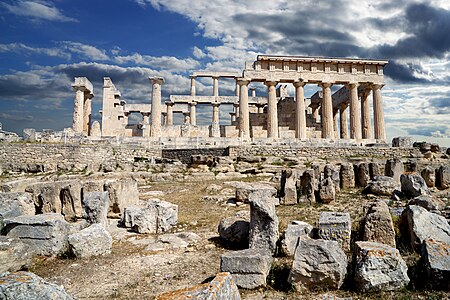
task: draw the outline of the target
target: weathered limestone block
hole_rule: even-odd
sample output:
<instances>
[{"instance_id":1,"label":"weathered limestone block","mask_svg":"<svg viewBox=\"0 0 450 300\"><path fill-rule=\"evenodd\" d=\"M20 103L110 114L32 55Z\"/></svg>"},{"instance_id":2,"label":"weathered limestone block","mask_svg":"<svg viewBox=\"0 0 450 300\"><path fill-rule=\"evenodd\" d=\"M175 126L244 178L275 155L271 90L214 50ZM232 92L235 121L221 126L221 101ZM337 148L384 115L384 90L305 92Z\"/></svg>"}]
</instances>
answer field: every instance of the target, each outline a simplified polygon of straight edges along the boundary
<instances>
[{"instance_id":1,"label":"weathered limestone block","mask_svg":"<svg viewBox=\"0 0 450 300\"><path fill-rule=\"evenodd\" d=\"M369 204L366 209L367 211L363 224L363 241L375 242L385 244L395 248L396 246L395 235L395 231L391 215L390 214L389 208L385 202L381 201L377 201Z\"/></svg>"},{"instance_id":2,"label":"weathered limestone block","mask_svg":"<svg viewBox=\"0 0 450 300\"><path fill-rule=\"evenodd\" d=\"M58 255L65 252L68 248L67 236L68 236L70 225L64 219L62 215L54 213L48 213L32 216L21 216L4 220L5 225L4 232L9 237L18 238L30 247L36 255L48 255L46 256Z\"/></svg>"},{"instance_id":3,"label":"weathered limestone block","mask_svg":"<svg viewBox=\"0 0 450 300\"><path fill-rule=\"evenodd\" d=\"M272 186L266 184L260 183L248 183L242 182L237 185L236 190L236 201L241 202L248 203L248 201L250 193L254 192L255 191L264 190L268 193L272 195L272 197L275 197L276 193L276 189Z\"/></svg>"},{"instance_id":4,"label":"weathered limestone block","mask_svg":"<svg viewBox=\"0 0 450 300\"><path fill-rule=\"evenodd\" d=\"M335 200L336 191L335 190L335 185L330 177L328 177L321 181L319 185L319 196L321 201L325 203L330 203L330 202Z\"/></svg>"},{"instance_id":5,"label":"weathered limestone block","mask_svg":"<svg viewBox=\"0 0 450 300\"><path fill-rule=\"evenodd\" d=\"M0 275L0 295L0 299L5 299L26 300L24 299L43 300L55 299L62 300L74 300L76 299L66 293L64 289L57 285L45 281L40 277L30 272L21 271L13 273L7 272Z\"/></svg>"},{"instance_id":6,"label":"weathered limestone block","mask_svg":"<svg viewBox=\"0 0 450 300\"><path fill-rule=\"evenodd\" d=\"M426 166L421 172L421 175L425 181L428 187L434 187L436 182L436 171L432 168L430 166Z\"/></svg>"},{"instance_id":7,"label":"weathered limestone block","mask_svg":"<svg viewBox=\"0 0 450 300\"><path fill-rule=\"evenodd\" d=\"M156 300L188 299L207 300L239 300L241 299L239 291L233 278L231 274L227 272L223 272L216 275L216 276L211 282L188 288L176 291L167 292L159 295L154 299Z\"/></svg>"},{"instance_id":8,"label":"weathered limestone block","mask_svg":"<svg viewBox=\"0 0 450 300\"><path fill-rule=\"evenodd\" d=\"M249 243L250 216L249 211L240 211L234 216L227 218L222 219L219 224L218 227L219 236L227 243L235 247L248 247Z\"/></svg>"},{"instance_id":9,"label":"weathered limestone block","mask_svg":"<svg viewBox=\"0 0 450 300\"><path fill-rule=\"evenodd\" d=\"M125 207L138 203L139 199L139 194L137 186L137 181L133 178L122 178L115 180L109 180L105 181L104 188L109 194L109 210L114 213L123 213Z\"/></svg>"},{"instance_id":10,"label":"weathered limestone block","mask_svg":"<svg viewBox=\"0 0 450 300\"><path fill-rule=\"evenodd\" d=\"M178 206L168 202L157 199L151 199L147 201L145 206L140 206L132 205L126 208L122 216L121 222L123 226L131 228L139 233L161 233L169 231L173 226L177 224L178 218Z\"/></svg>"},{"instance_id":11,"label":"weathered limestone block","mask_svg":"<svg viewBox=\"0 0 450 300\"><path fill-rule=\"evenodd\" d=\"M411 137L405 136L401 137L394 137L392 141L392 147L399 147L406 148L410 148L413 146L413 142Z\"/></svg>"},{"instance_id":12,"label":"weathered limestone block","mask_svg":"<svg viewBox=\"0 0 450 300\"><path fill-rule=\"evenodd\" d=\"M326 240L332 240L337 241L342 248L346 251L350 250L351 226L351 221L349 213L336 212L321 212L319 219L318 226L318 238Z\"/></svg>"},{"instance_id":13,"label":"weathered limestone block","mask_svg":"<svg viewBox=\"0 0 450 300\"><path fill-rule=\"evenodd\" d=\"M310 238L311 234L312 234L313 226L305 222L301 221L292 221L287 227L286 231L284 232L283 237L281 241L281 249L284 254L291 257L295 255L295 250L299 242L299 239L304 238Z\"/></svg>"},{"instance_id":14,"label":"weathered limestone block","mask_svg":"<svg viewBox=\"0 0 450 300\"><path fill-rule=\"evenodd\" d=\"M434 289L450 290L450 244L439 241L436 241L432 239L426 239L423 244L422 249L421 255L422 259L422 265L424 269L427 278L427 288Z\"/></svg>"},{"instance_id":15,"label":"weathered limestone block","mask_svg":"<svg viewBox=\"0 0 450 300\"><path fill-rule=\"evenodd\" d=\"M0 193L0 231L2 227L2 220L6 218L10 218L15 217L22 215L35 215L35 210L34 203L31 197L31 194L22 192L15 193Z\"/></svg>"},{"instance_id":16,"label":"weathered limestone block","mask_svg":"<svg viewBox=\"0 0 450 300\"><path fill-rule=\"evenodd\" d=\"M401 189L401 185L391 177L387 176L376 176L373 180L369 181L368 184L364 190L364 193L372 194L377 195L383 195L388 196L392 195L395 190L400 191Z\"/></svg>"},{"instance_id":17,"label":"weathered limestone block","mask_svg":"<svg viewBox=\"0 0 450 300\"><path fill-rule=\"evenodd\" d=\"M450 166L441 166L437 171L437 181L439 184L437 185L439 188L446 189L450 188Z\"/></svg>"},{"instance_id":18,"label":"weathered limestone block","mask_svg":"<svg viewBox=\"0 0 450 300\"><path fill-rule=\"evenodd\" d=\"M369 164L364 162L357 165L356 168L355 175L356 173L356 182L358 186L362 187L366 187L367 184L370 178L369 169Z\"/></svg>"},{"instance_id":19,"label":"weathered limestone block","mask_svg":"<svg viewBox=\"0 0 450 300\"><path fill-rule=\"evenodd\" d=\"M316 186L315 181L316 181L313 169L308 169L303 172L303 173L300 179L300 195L298 195L298 202L306 202L312 204L316 202L315 195Z\"/></svg>"},{"instance_id":20,"label":"weathered limestone block","mask_svg":"<svg viewBox=\"0 0 450 300\"><path fill-rule=\"evenodd\" d=\"M68 236L68 239L70 250L77 258L85 258L93 256L104 255L111 253L112 245L112 238L111 236L102 224L93 224L86 228L80 231L75 233Z\"/></svg>"},{"instance_id":21,"label":"weathered limestone block","mask_svg":"<svg viewBox=\"0 0 450 300\"><path fill-rule=\"evenodd\" d=\"M360 242L356 242L356 262L354 279L357 287L360 291L367 292L373 292L399 290L409 283L409 278L407 274L408 269L398 250L385 244L370 242Z\"/></svg>"},{"instance_id":22,"label":"weathered limestone block","mask_svg":"<svg viewBox=\"0 0 450 300\"><path fill-rule=\"evenodd\" d=\"M376 176L380 176L381 175L380 168L379 164L375 162L370 162L369 165L369 176L372 181Z\"/></svg>"},{"instance_id":23,"label":"weathered limestone block","mask_svg":"<svg viewBox=\"0 0 450 300\"><path fill-rule=\"evenodd\" d=\"M419 250L424 240L431 238L436 241L442 242L450 244L450 226L445 217L429 212L425 208L414 205L410 205L402 212L402 221L404 225L403 233L407 238L412 248Z\"/></svg>"},{"instance_id":24,"label":"weathered limestone block","mask_svg":"<svg viewBox=\"0 0 450 300\"><path fill-rule=\"evenodd\" d=\"M355 174L354 169L352 164L347 163L343 163L341 166L340 171L340 178L341 188L343 189L347 189L354 188L355 186Z\"/></svg>"},{"instance_id":25,"label":"weathered limestone block","mask_svg":"<svg viewBox=\"0 0 450 300\"><path fill-rule=\"evenodd\" d=\"M22 242L20 239L3 236L0 236L0 274L8 271L10 272L14 272L22 269L31 266L32 260L32 252L28 245Z\"/></svg>"},{"instance_id":26,"label":"weathered limestone block","mask_svg":"<svg viewBox=\"0 0 450 300\"><path fill-rule=\"evenodd\" d=\"M274 253L279 234L278 231L279 220L276 214L275 206L275 202L270 191L265 190L253 191L249 196L250 213L249 247L255 249L264 249L270 253Z\"/></svg>"},{"instance_id":27,"label":"weathered limestone block","mask_svg":"<svg viewBox=\"0 0 450 300\"><path fill-rule=\"evenodd\" d=\"M385 168L385 176L393 177L395 181L400 182L400 177L404 172L404 167L403 162L399 159L395 158L397 159L389 159L386 161Z\"/></svg>"},{"instance_id":28,"label":"weathered limestone block","mask_svg":"<svg viewBox=\"0 0 450 300\"><path fill-rule=\"evenodd\" d=\"M286 169L281 172L280 193L280 203L286 205L292 205L297 204L297 197L298 199L297 190L297 182L301 175L297 170L290 169Z\"/></svg>"},{"instance_id":29,"label":"weathered limestone block","mask_svg":"<svg viewBox=\"0 0 450 300\"><path fill-rule=\"evenodd\" d=\"M432 143L430 147L430 151L434 153L440 152L440 148L439 144L433 143Z\"/></svg>"},{"instance_id":30,"label":"weathered limestone block","mask_svg":"<svg viewBox=\"0 0 450 300\"><path fill-rule=\"evenodd\" d=\"M401 177L401 190L404 195L410 198L413 198L422 195L426 195L430 193L426 184L424 180L420 175L412 174L402 174Z\"/></svg>"},{"instance_id":31,"label":"weathered limestone block","mask_svg":"<svg viewBox=\"0 0 450 300\"><path fill-rule=\"evenodd\" d=\"M336 166L331 165L327 164L324 168L324 179L329 178L333 181L335 192L339 192L340 190L340 177L339 168Z\"/></svg>"},{"instance_id":32,"label":"weathered limestone block","mask_svg":"<svg viewBox=\"0 0 450 300\"><path fill-rule=\"evenodd\" d=\"M244 249L246 250L235 251L224 253L221 258L220 268L221 272L230 272L237 286L242 288L251 289L266 285L266 279L269 273L273 258L271 254L266 249Z\"/></svg>"},{"instance_id":33,"label":"weathered limestone block","mask_svg":"<svg viewBox=\"0 0 450 300\"><path fill-rule=\"evenodd\" d=\"M104 190L104 180L89 180L91 181L86 181L82 183L83 195L82 194L83 199L86 197L87 193L94 192L103 192Z\"/></svg>"},{"instance_id":34,"label":"weathered limestone block","mask_svg":"<svg viewBox=\"0 0 450 300\"><path fill-rule=\"evenodd\" d=\"M82 218L83 211L81 197L81 190L82 186L79 181L69 181L65 182L61 182L60 189L61 212L65 217L66 221L74 221L78 218Z\"/></svg>"},{"instance_id":35,"label":"weathered limestone block","mask_svg":"<svg viewBox=\"0 0 450 300\"><path fill-rule=\"evenodd\" d=\"M36 208L36 213L61 213L61 203L59 195L60 195L60 189L53 183L37 183L31 185L24 190L33 195L33 200L37 209Z\"/></svg>"},{"instance_id":36,"label":"weathered limestone block","mask_svg":"<svg viewBox=\"0 0 450 300\"><path fill-rule=\"evenodd\" d=\"M445 207L445 203L442 201L434 198L430 195L421 195L411 199L408 203L408 205L416 205L424 208L431 212L437 213L438 212Z\"/></svg>"},{"instance_id":37,"label":"weathered limestone block","mask_svg":"<svg viewBox=\"0 0 450 300\"><path fill-rule=\"evenodd\" d=\"M347 272L347 257L344 252L336 241L305 239L300 239L299 243L296 250L292 267L288 278L288 282L295 286L297 289L308 288L308 289L317 287L325 289L339 289L342 285Z\"/></svg>"},{"instance_id":38,"label":"weathered limestone block","mask_svg":"<svg viewBox=\"0 0 450 300\"><path fill-rule=\"evenodd\" d=\"M83 201L84 209L83 218L87 220L89 224L100 223L107 227L107 216L109 208L109 196L108 192L91 192L87 193Z\"/></svg>"}]
</instances>

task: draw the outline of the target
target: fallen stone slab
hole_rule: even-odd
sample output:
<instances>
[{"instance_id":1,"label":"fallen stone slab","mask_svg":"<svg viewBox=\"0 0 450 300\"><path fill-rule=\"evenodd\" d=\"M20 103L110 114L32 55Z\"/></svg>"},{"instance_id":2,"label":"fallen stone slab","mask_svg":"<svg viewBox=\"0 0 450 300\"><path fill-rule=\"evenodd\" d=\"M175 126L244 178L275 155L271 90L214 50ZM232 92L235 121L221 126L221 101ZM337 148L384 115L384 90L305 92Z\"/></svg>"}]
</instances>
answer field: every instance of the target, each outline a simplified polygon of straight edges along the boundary
<instances>
[{"instance_id":1,"label":"fallen stone slab","mask_svg":"<svg viewBox=\"0 0 450 300\"><path fill-rule=\"evenodd\" d=\"M401 190L404 195L410 198L413 198L421 195L425 195L430 194L430 193L424 179L419 175L415 174L402 174L400 178L401 184Z\"/></svg>"},{"instance_id":2,"label":"fallen stone slab","mask_svg":"<svg viewBox=\"0 0 450 300\"><path fill-rule=\"evenodd\" d=\"M83 214L83 218L91 224L99 223L107 227L107 217L109 209L109 192L88 192L83 200L84 211Z\"/></svg>"},{"instance_id":3,"label":"fallen stone slab","mask_svg":"<svg viewBox=\"0 0 450 300\"><path fill-rule=\"evenodd\" d=\"M239 291L230 273L226 272L222 272L216 275L216 276L211 282L196 286L176 291L167 292L159 295L154 300L192 299L203 300L239 300L241 299Z\"/></svg>"},{"instance_id":4,"label":"fallen stone slab","mask_svg":"<svg viewBox=\"0 0 450 300\"><path fill-rule=\"evenodd\" d=\"M313 226L305 222L301 221L292 221L287 227L285 231L281 240L281 250L284 255L288 256L293 257L295 253L295 248L296 250L300 238L310 238L312 234Z\"/></svg>"},{"instance_id":5,"label":"fallen stone slab","mask_svg":"<svg viewBox=\"0 0 450 300\"><path fill-rule=\"evenodd\" d=\"M392 219L389 208L385 202L381 201L377 201L369 204L366 208L367 213L366 214L363 221L363 241L376 242L386 244L392 247L396 248L395 231Z\"/></svg>"},{"instance_id":6,"label":"fallen stone slab","mask_svg":"<svg viewBox=\"0 0 450 300\"><path fill-rule=\"evenodd\" d=\"M0 236L0 274L8 271L13 272L28 268L32 262L32 252L28 245L24 243L18 238L13 238L4 236Z\"/></svg>"},{"instance_id":7,"label":"fallen stone slab","mask_svg":"<svg viewBox=\"0 0 450 300\"><path fill-rule=\"evenodd\" d=\"M111 253L112 245L112 238L110 234L106 230L103 225L97 223L90 226L80 231L75 233L68 236L68 240L71 253L78 258L87 258L93 256L105 255Z\"/></svg>"},{"instance_id":8,"label":"fallen stone slab","mask_svg":"<svg viewBox=\"0 0 450 300\"><path fill-rule=\"evenodd\" d=\"M401 186L399 182L397 182L394 178L387 176L375 176L373 180L369 181L363 192L369 194L380 195L391 196L395 190L401 191Z\"/></svg>"},{"instance_id":9,"label":"fallen stone slab","mask_svg":"<svg viewBox=\"0 0 450 300\"><path fill-rule=\"evenodd\" d=\"M358 290L365 292L373 292L398 290L409 284L409 278L407 274L408 269L398 250L385 244L359 241L360 242L356 242L356 260L354 280Z\"/></svg>"},{"instance_id":10,"label":"fallen stone slab","mask_svg":"<svg viewBox=\"0 0 450 300\"><path fill-rule=\"evenodd\" d=\"M219 235L223 240L226 243L230 246L239 248L242 247L247 248L249 244L250 215L250 211L240 211L235 215L221 220L218 226Z\"/></svg>"},{"instance_id":11,"label":"fallen stone slab","mask_svg":"<svg viewBox=\"0 0 450 300\"><path fill-rule=\"evenodd\" d=\"M428 211L422 207L414 205L409 205L403 212L401 217L403 225L402 231L404 236L407 238L407 241L412 248L420 252L422 244L425 240L430 238L436 241L442 242L450 244L450 226L445 217L439 215Z\"/></svg>"},{"instance_id":12,"label":"fallen stone slab","mask_svg":"<svg viewBox=\"0 0 450 300\"><path fill-rule=\"evenodd\" d=\"M179 232L181 233L167 234L163 234L158 236L155 241L147 246L145 250L150 251L155 251L174 250L186 248L194 245L201 240L200 236L192 232Z\"/></svg>"},{"instance_id":13,"label":"fallen stone slab","mask_svg":"<svg viewBox=\"0 0 450 300\"><path fill-rule=\"evenodd\" d=\"M299 290L304 288L309 289L313 288L332 289L339 289L342 285L347 272L347 257L344 252L336 241L305 239L300 239L299 243L295 252L293 264L287 281Z\"/></svg>"},{"instance_id":14,"label":"fallen stone slab","mask_svg":"<svg viewBox=\"0 0 450 300\"><path fill-rule=\"evenodd\" d=\"M260 190L252 192L249 196L250 210L249 248L267 249L270 253L274 253L279 234L278 230L279 222L275 208L275 199L272 195L271 191L267 190Z\"/></svg>"},{"instance_id":15,"label":"fallen stone slab","mask_svg":"<svg viewBox=\"0 0 450 300\"><path fill-rule=\"evenodd\" d=\"M266 279L269 273L273 258L271 254L267 250L261 249L247 249L243 250L235 251L224 253L221 258L220 268L221 272L228 272L232 274L232 276L235 281L237 286L242 288L251 289L266 285Z\"/></svg>"},{"instance_id":16,"label":"fallen stone slab","mask_svg":"<svg viewBox=\"0 0 450 300\"><path fill-rule=\"evenodd\" d=\"M8 218L16 217L22 215L35 215L35 208L34 203L31 197L31 194L23 192L9 193L0 193L0 231L3 223L3 219Z\"/></svg>"},{"instance_id":17,"label":"fallen stone slab","mask_svg":"<svg viewBox=\"0 0 450 300\"><path fill-rule=\"evenodd\" d=\"M445 207L445 203L443 201L433 198L433 196L429 195L421 195L412 199L408 202L408 205L416 205L424 208L431 212L437 213L442 209Z\"/></svg>"},{"instance_id":18,"label":"fallen stone slab","mask_svg":"<svg viewBox=\"0 0 450 300\"><path fill-rule=\"evenodd\" d=\"M157 199L151 199L146 201L144 205L132 205L126 208L122 216L121 223L123 226L128 227L139 233L163 233L169 231L173 226L177 224L178 218L178 206L168 202Z\"/></svg>"},{"instance_id":19,"label":"fallen stone slab","mask_svg":"<svg viewBox=\"0 0 450 300\"><path fill-rule=\"evenodd\" d=\"M19 271L14 273L6 272L0 275L0 299L29 300L29 299L38 300L47 300L51 299L66 300L76 300L71 296L62 288L57 285L45 281L40 277L30 272Z\"/></svg>"},{"instance_id":20,"label":"fallen stone slab","mask_svg":"<svg viewBox=\"0 0 450 300\"><path fill-rule=\"evenodd\" d=\"M346 251L350 250L351 226L351 221L349 213L336 212L321 212L320 215L318 225L318 238L320 239L337 241L342 248L342 249Z\"/></svg>"},{"instance_id":21,"label":"fallen stone slab","mask_svg":"<svg viewBox=\"0 0 450 300\"><path fill-rule=\"evenodd\" d=\"M426 287L432 289L440 289L450 291L450 244L438 241L431 239L426 239L423 244L422 248L421 257L421 263L423 268L426 275L427 282Z\"/></svg>"},{"instance_id":22,"label":"fallen stone slab","mask_svg":"<svg viewBox=\"0 0 450 300\"><path fill-rule=\"evenodd\" d=\"M50 213L31 216L21 216L4 220L5 227L3 232L9 237L18 238L26 244L30 246L34 254L51 256L61 254L68 250L68 237L70 226L68 222L66 222L61 214Z\"/></svg>"}]
</instances>

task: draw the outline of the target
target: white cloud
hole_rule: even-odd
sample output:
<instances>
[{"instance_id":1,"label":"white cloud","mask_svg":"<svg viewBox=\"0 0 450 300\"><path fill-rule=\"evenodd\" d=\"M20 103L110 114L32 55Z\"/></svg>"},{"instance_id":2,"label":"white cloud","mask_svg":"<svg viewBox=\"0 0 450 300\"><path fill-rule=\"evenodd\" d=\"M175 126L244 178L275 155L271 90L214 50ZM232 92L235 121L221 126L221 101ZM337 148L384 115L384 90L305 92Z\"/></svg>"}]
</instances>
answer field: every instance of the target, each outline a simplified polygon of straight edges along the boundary
<instances>
[{"instance_id":1,"label":"white cloud","mask_svg":"<svg viewBox=\"0 0 450 300\"><path fill-rule=\"evenodd\" d=\"M101 60L105 61L110 59L105 50L99 49L93 46L84 44L77 42L68 41L59 42L61 43L62 48L74 53L76 53L85 58L93 60Z\"/></svg>"},{"instance_id":2,"label":"white cloud","mask_svg":"<svg viewBox=\"0 0 450 300\"><path fill-rule=\"evenodd\" d=\"M195 46L193 49L193 56L199 59L201 59L205 57L206 55L201 49Z\"/></svg>"},{"instance_id":3,"label":"white cloud","mask_svg":"<svg viewBox=\"0 0 450 300\"><path fill-rule=\"evenodd\" d=\"M114 57L114 61L119 64L124 64L131 63L139 65L149 66L153 68L160 69L169 70L173 72L182 72L194 69L200 66L199 62L191 58L181 59L175 57L167 56L163 56L159 57L137 54L139 53L135 53L127 56L118 56Z\"/></svg>"},{"instance_id":4,"label":"white cloud","mask_svg":"<svg viewBox=\"0 0 450 300\"><path fill-rule=\"evenodd\" d=\"M36 20L60 21L65 22L77 22L77 20L73 18L65 16L59 9L53 6L49 3L45 1L24 1L20 0L12 4L0 3L0 5L7 9L7 11L18 16L29 17Z\"/></svg>"},{"instance_id":5,"label":"white cloud","mask_svg":"<svg viewBox=\"0 0 450 300\"><path fill-rule=\"evenodd\" d=\"M34 47L28 46L22 43L11 43L9 44L0 44L0 52L8 52L23 53L28 54L32 53L50 56L55 57L59 57L67 59L71 59L71 55L63 50L58 48L46 48Z\"/></svg>"}]
</instances>

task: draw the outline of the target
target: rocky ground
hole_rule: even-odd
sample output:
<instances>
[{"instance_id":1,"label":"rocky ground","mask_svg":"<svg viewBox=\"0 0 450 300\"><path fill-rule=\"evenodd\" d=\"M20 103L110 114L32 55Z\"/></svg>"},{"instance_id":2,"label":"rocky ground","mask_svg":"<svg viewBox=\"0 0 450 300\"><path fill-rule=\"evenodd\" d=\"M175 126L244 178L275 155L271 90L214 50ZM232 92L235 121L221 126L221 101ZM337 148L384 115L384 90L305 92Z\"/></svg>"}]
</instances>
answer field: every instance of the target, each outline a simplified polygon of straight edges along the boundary
<instances>
[{"instance_id":1,"label":"rocky ground","mask_svg":"<svg viewBox=\"0 0 450 300\"><path fill-rule=\"evenodd\" d=\"M222 218L234 215L238 211L250 209L247 204L237 206L233 200L234 196L233 179L189 182L184 181L174 182L139 182L140 199L158 198L179 205L178 224L172 232L193 232L199 236L199 240L177 241L165 241L165 250L148 247L155 244L157 236L149 234L138 234L117 226L118 219L109 219L109 230L114 240L111 254L87 259L57 258L35 258L31 270L48 281L61 285L71 294L79 299L150 299L162 292L189 287L212 279L220 271L220 255L229 250L228 246L223 244L218 236L217 225ZM295 291L286 281L293 259L282 257L276 257L268 278L268 287L252 290L241 290L242 299L333 299L333 296L344 298L349 297L353 299L450 299L450 293L435 291L415 291L413 287L399 291L364 294L353 292L354 287L344 283L344 289L337 291ZM349 212L352 218L352 231L357 234L359 221L363 215L363 206L381 196L362 195L360 189L351 189L337 194L336 200L328 204L317 204L311 205L301 204L277 207L277 213L280 220L281 233L291 220L300 220L315 225L321 211L330 211ZM270 177L251 177L242 179L249 182L262 181L276 186L280 180L274 180ZM404 250L402 255L410 266L418 260L418 255ZM435 193L443 201L449 202L447 193ZM389 200L388 195L384 199Z\"/></svg>"}]
</instances>

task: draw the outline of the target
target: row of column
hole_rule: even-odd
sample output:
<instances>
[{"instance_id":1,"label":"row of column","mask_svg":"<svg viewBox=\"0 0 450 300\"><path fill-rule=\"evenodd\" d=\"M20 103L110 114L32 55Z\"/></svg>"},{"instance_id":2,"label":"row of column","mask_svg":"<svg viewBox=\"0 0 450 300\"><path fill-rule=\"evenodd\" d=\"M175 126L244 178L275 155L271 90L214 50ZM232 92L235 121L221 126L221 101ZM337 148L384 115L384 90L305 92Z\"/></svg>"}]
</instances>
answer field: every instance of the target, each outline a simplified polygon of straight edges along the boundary
<instances>
[{"instance_id":1,"label":"row of column","mask_svg":"<svg viewBox=\"0 0 450 300\"><path fill-rule=\"evenodd\" d=\"M358 107L358 84L354 83L347 84L350 94L350 138L355 139L372 139L371 132L370 112L368 96L371 90L373 95L374 123L375 139L386 140L381 90L382 86L377 84L371 85L370 90L366 89L362 94L361 99L361 120ZM333 110L331 90L332 83L319 83L322 88L323 95L321 107L322 138L337 138L337 111ZM249 113L248 106L248 85L251 81L241 78L236 81L240 87L239 108L239 137L246 139L250 139L250 134ZM278 115L276 93L276 86L279 82L271 81L266 81L266 85L268 89L267 134L268 138L278 138ZM304 87L307 82L303 81L296 81L294 84L296 95L296 113L295 126L296 138L302 139L307 137L306 130L306 120L304 96ZM347 113L346 111L347 105L343 104L339 109L340 113L340 136L345 139L349 138L348 132ZM318 106L313 106L313 119L318 120Z\"/></svg>"},{"instance_id":2,"label":"row of column","mask_svg":"<svg viewBox=\"0 0 450 300\"><path fill-rule=\"evenodd\" d=\"M92 92L86 89L86 87L80 86L73 86L75 93L74 103L73 126L73 130L77 133L82 133L89 136L91 117L92 103L92 99L94 96Z\"/></svg>"}]
</instances>

